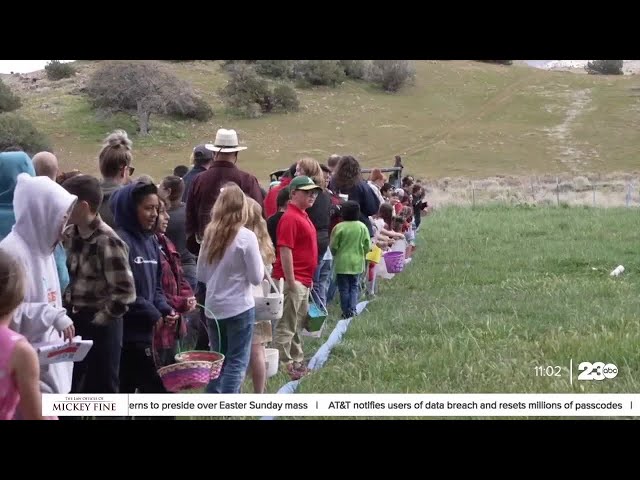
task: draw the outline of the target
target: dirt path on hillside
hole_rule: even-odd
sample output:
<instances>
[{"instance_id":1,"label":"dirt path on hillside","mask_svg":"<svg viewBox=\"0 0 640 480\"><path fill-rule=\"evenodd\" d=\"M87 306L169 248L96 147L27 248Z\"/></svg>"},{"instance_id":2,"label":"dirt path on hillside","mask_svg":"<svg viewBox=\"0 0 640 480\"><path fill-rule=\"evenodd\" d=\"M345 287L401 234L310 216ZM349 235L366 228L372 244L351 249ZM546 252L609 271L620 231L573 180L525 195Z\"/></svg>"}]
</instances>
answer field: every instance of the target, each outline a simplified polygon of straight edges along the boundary
<instances>
[{"instance_id":1,"label":"dirt path on hillside","mask_svg":"<svg viewBox=\"0 0 640 480\"><path fill-rule=\"evenodd\" d=\"M415 155L423 152L436 145L445 141L454 133L468 125L471 121L475 122L496 111L511 99L521 86L532 79L529 77L524 77L506 86L479 109L464 114L449 124L443 125L429 141L417 143L408 146L404 151L403 156ZM372 157L370 161L374 162L388 159L389 155L383 155Z\"/></svg>"},{"instance_id":2,"label":"dirt path on hillside","mask_svg":"<svg viewBox=\"0 0 640 480\"><path fill-rule=\"evenodd\" d=\"M577 173L584 170L590 160L597 160L599 157L597 150L586 145L577 143L572 134L572 129L575 127L576 121L583 113L591 108L592 97L590 88L576 91L568 91L564 94L569 99L569 104L565 111L565 117L561 123L552 128L544 129L548 136L551 142L551 150L558 160L572 172Z\"/></svg>"}]
</instances>

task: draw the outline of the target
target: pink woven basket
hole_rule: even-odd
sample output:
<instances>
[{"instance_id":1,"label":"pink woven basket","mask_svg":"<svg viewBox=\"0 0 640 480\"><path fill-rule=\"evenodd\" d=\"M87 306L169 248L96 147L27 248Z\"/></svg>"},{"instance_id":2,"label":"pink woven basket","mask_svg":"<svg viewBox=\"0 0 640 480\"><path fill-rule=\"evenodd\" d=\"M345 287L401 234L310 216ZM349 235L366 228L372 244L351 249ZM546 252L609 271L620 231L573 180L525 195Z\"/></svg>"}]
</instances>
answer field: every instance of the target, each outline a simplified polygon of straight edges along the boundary
<instances>
[{"instance_id":1,"label":"pink woven basket","mask_svg":"<svg viewBox=\"0 0 640 480\"><path fill-rule=\"evenodd\" d=\"M199 350L195 350L191 351L187 351L176 354L175 357L176 362L180 363L189 362L211 362L211 379L213 380L219 377L225 359L224 355L218 352Z\"/></svg>"},{"instance_id":2,"label":"pink woven basket","mask_svg":"<svg viewBox=\"0 0 640 480\"><path fill-rule=\"evenodd\" d=\"M404 267L405 254L404 252L392 251L384 254L385 263L388 273L398 273L403 271Z\"/></svg>"},{"instance_id":3,"label":"pink woven basket","mask_svg":"<svg viewBox=\"0 0 640 480\"><path fill-rule=\"evenodd\" d=\"M210 381L218 377L220 372L215 372L212 363L207 361L188 361L177 363L160 368L158 373L165 387L168 391L176 393L191 390L200 390L205 388Z\"/></svg>"}]
</instances>

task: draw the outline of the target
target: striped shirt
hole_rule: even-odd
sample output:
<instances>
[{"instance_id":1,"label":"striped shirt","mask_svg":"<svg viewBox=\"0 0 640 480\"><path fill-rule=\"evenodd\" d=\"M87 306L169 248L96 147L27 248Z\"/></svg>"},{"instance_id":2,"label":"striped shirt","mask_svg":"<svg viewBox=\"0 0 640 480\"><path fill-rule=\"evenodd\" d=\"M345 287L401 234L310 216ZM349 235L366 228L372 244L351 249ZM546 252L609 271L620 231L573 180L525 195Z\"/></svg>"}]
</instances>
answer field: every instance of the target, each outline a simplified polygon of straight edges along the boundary
<instances>
[{"instance_id":1,"label":"striped shirt","mask_svg":"<svg viewBox=\"0 0 640 480\"><path fill-rule=\"evenodd\" d=\"M73 227L69 238L64 241L68 256L67 262L71 282L64 293L66 307L84 308L99 310L102 322L121 317L128 311L127 305L135 301L136 294L133 276L129 264L129 254L128 247L113 230L97 215L95 220L88 226L90 231L84 238L79 232L77 226Z\"/></svg>"}]
</instances>

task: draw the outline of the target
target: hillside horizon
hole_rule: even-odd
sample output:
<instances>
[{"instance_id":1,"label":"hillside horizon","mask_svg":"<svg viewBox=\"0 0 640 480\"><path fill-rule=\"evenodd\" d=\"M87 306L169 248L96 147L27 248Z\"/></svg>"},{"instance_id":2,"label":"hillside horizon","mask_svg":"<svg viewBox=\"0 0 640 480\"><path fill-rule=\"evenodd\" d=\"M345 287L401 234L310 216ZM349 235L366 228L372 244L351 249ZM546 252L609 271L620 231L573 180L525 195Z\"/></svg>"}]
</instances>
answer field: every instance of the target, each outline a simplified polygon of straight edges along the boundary
<instances>
[{"instance_id":1,"label":"hillside horizon","mask_svg":"<svg viewBox=\"0 0 640 480\"><path fill-rule=\"evenodd\" d=\"M349 80L336 88L297 89L302 109L298 113L265 115L253 120L228 114L217 93L228 78L218 61L163 62L164 67L190 83L214 109L214 118L208 122L178 121L153 114L151 136L136 136L135 119L125 113L106 118L93 111L80 89L96 65L91 61L76 62L78 76L52 83L36 71L37 83L21 82L18 75L1 76L23 98L23 107L17 111L50 137L63 169L77 168L88 173L97 173L96 156L103 138L115 128L125 128L133 140L137 171L159 177L170 173L175 165L188 163L192 146L211 140L219 127L235 128L248 149L240 155L239 164L265 182L270 171L289 165L304 155L323 161L332 153L354 154L366 168L391 166L395 155L403 156L407 173L433 180L448 178L475 179L523 175L600 176L634 173L639 167L634 155L638 145L640 102L635 93L637 82L633 76L578 75L517 65L505 66L460 60L452 61L417 61L415 82L391 95L366 82Z\"/></svg>"}]
</instances>

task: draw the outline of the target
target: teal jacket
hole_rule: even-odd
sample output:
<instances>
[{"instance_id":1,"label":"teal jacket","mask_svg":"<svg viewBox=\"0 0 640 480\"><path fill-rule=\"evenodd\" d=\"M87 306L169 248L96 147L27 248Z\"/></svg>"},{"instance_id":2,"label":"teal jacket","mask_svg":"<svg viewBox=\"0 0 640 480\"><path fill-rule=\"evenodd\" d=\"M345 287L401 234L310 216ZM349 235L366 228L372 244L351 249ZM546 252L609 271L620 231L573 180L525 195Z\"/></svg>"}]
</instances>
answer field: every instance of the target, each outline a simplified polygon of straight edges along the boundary
<instances>
[{"instance_id":1,"label":"teal jacket","mask_svg":"<svg viewBox=\"0 0 640 480\"><path fill-rule=\"evenodd\" d=\"M17 180L17 176L22 173L27 173L32 176L35 176L35 171L30 157L25 152L5 152L0 154L0 240L7 236L15 223L15 219L13 205L13 198Z\"/></svg>"}]
</instances>

